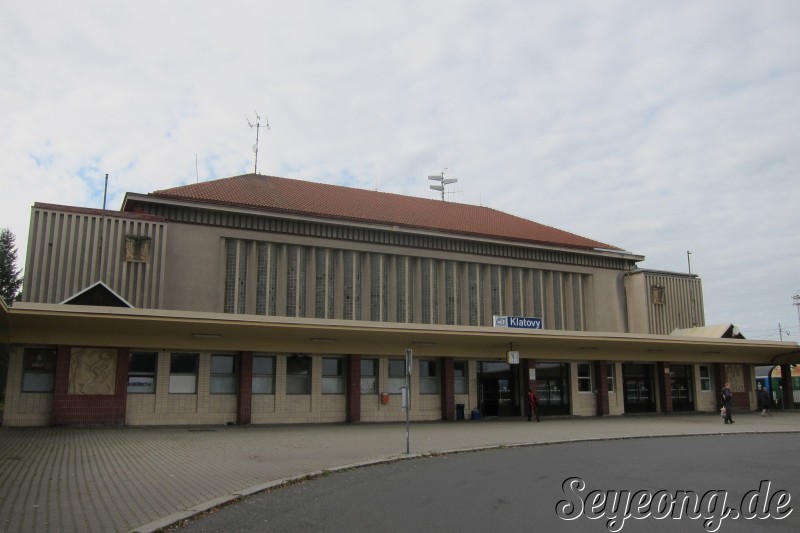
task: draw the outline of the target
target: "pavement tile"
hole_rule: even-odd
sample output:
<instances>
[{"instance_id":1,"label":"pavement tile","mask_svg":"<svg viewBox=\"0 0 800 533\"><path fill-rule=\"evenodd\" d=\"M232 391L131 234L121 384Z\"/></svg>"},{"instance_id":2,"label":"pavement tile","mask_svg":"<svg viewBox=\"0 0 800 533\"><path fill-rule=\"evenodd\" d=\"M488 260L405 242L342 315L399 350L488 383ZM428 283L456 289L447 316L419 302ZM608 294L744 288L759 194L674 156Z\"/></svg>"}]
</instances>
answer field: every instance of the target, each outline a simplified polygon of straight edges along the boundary
<instances>
[{"instance_id":1,"label":"pavement tile","mask_svg":"<svg viewBox=\"0 0 800 533\"><path fill-rule=\"evenodd\" d=\"M266 490L289 480L328 471L406 458L406 423L264 426L158 427L96 427L0 428L0 532L77 532L154 531L240 496ZM800 432L800 411L787 411L766 419L757 413L737 414L735 425L724 425L717 414L625 416L596 418L564 417L529 423L523 419L412 423L410 434L411 456L472 450L502 446L515 446L584 440L729 433Z\"/></svg>"}]
</instances>

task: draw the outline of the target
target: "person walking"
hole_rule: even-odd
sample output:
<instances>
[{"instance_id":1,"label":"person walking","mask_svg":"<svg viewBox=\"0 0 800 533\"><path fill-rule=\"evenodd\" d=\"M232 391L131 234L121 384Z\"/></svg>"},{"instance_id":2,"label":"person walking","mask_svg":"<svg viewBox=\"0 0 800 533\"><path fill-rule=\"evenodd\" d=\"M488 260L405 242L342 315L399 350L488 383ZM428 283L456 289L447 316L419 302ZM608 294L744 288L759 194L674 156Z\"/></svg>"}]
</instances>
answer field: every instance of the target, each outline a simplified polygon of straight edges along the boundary
<instances>
[{"instance_id":1,"label":"person walking","mask_svg":"<svg viewBox=\"0 0 800 533\"><path fill-rule=\"evenodd\" d=\"M771 397L769 392L763 387L761 383L758 383L758 392L757 390L758 405L762 410L761 416L772 416L771 409Z\"/></svg>"},{"instance_id":2,"label":"person walking","mask_svg":"<svg viewBox=\"0 0 800 533\"><path fill-rule=\"evenodd\" d=\"M539 422L538 405L538 399L534 391L529 386L527 395L528 395L527 409L526 409L529 423L532 419L532 415L535 416L537 422Z\"/></svg>"},{"instance_id":3,"label":"person walking","mask_svg":"<svg viewBox=\"0 0 800 533\"><path fill-rule=\"evenodd\" d=\"M729 382L726 382L724 387L721 392L721 398L723 407L725 410L724 423L726 424L735 422L732 419L732 393Z\"/></svg>"}]
</instances>

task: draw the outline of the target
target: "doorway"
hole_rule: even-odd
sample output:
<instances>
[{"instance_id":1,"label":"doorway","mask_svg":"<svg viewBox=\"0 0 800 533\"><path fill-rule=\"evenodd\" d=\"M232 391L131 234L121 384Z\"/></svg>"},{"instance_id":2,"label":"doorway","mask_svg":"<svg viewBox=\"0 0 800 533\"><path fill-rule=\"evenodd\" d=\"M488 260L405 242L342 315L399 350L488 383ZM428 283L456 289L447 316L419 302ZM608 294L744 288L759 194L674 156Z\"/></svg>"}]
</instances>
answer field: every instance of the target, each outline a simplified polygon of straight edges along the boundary
<instances>
[{"instance_id":1,"label":"doorway","mask_svg":"<svg viewBox=\"0 0 800 533\"><path fill-rule=\"evenodd\" d=\"M623 364L624 400L625 413L632 413L655 412L656 408L653 365L649 364Z\"/></svg>"},{"instance_id":2,"label":"doorway","mask_svg":"<svg viewBox=\"0 0 800 533\"><path fill-rule=\"evenodd\" d=\"M519 365L512 365L502 362L477 361L478 398L480 411L484 417L493 417L516 416L520 415Z\"/></svg>"},{"instance_id":3,"label":"doorway","mask_svg":"<svg viewBox=\"0 0 800 533\"><path fill-rule=\"evenodd\" d=\"M695 411L692 365L671 365L670 369L671 389L672 405L673 411Z\"/></svg>"},{"instance_id":4,"label":"doorway","mask_svg":"<svg viewBox=\"0 0 800 533\"><path fill-rule=\"evenodd\" d=\"M539 415L565 415L570 413L569 363L542 362L536 361L536 392L539 402Z\"/></svg>"}]
</instances>

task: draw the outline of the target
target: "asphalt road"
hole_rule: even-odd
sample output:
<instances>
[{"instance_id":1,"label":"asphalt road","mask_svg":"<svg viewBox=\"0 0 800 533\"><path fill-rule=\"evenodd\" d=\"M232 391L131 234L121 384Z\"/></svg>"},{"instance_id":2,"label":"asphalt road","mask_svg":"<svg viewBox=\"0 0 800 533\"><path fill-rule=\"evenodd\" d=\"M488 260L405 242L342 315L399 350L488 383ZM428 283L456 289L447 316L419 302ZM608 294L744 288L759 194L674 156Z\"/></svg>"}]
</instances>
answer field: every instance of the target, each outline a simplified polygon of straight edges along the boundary
<instances>
[{"instance_id":1,"label":"asphalt road","mask_svg":"<svg viewBox=\"0 0 800 533\"><path fill-rule=\"evenodd\" d=\"M181 532L275 531L280 532L418 532L567 531L582 532L633 531L739 532L800 530L800 434L744 434L689 437L640 438L498 449L414 459L339 472L255 495L225 506L181 526Z\"/></svg>"}]
</instances>

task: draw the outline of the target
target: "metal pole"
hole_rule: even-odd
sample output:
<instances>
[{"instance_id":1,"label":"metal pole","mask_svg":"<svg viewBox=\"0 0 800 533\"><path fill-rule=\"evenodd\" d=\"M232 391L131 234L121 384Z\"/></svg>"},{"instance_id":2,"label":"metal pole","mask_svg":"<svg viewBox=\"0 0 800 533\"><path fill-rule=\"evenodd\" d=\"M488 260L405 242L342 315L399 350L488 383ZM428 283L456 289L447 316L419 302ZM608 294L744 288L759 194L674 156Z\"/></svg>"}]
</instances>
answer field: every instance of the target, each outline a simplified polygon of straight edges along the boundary
<instances>
[{"instance_id":1,"label":"metal pole","mask_svg":"<svg viewBox=\"0 0 800 533\"><path fill-rule=\"evenodd\" d=\"M106 172L105 177L104 195L103 200L103 210L107 209L106 208L107 189L108 181L108 175Z\"/></svg>"},{"instance_id":2,"label":"metal pole","mask_svg":"<svg viewBox=\"0 0 800 533\"><path fill-rule=\"evenodd\" d=\"M793 305L796 307L798 315L798 327L800 328L800 293L797 294L793 296L792 297L793 301ZM798 329L799 332L800 330L800 329Z\"/></svg>"},{"instance_id":3,"label":"metal pole","mask_svg":"<svg viewBox=\"0 0 800 533\"><path fill-rule=\"evenodd\" d=\"M406 402L406 442L407 446L406 453L410 454L410 378L412 366L413 354L412 349L407 349L406 354L406 365L405 380Z\"/></svg>"}]
</instances>

